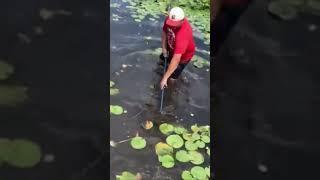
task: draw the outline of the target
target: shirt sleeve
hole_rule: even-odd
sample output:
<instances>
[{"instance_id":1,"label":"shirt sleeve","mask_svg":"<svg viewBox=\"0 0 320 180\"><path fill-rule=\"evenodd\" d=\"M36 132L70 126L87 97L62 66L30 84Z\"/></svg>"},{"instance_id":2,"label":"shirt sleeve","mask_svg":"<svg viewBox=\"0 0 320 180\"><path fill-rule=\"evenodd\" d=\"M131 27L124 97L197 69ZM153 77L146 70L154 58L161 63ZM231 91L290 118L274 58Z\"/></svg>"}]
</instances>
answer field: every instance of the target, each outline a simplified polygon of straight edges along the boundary
<instances>
[{"instance_id":1,"label":"shirt sleeve","mask_svg":"<svg viewBox=\"0 0 320 180\"><path fill-rule=\"evenodd\" d=\"M185 36L183 35L185 34L179 34L176 38L176 42L175 47L174 54L183 54L185 53L188 46L189 41L187 37Z\"/></svg>"}]
</instances>

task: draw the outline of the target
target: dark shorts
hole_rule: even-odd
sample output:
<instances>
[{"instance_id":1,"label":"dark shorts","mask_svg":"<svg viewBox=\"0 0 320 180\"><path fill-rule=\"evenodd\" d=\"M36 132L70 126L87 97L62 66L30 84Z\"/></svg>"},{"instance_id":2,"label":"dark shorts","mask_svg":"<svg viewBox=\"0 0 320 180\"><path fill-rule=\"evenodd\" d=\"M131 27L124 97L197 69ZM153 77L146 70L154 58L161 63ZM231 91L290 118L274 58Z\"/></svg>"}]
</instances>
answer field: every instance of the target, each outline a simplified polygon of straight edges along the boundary
<instances>
[{"instance_id":1,"label":"dark shorts","mask_svg":"<svg viewBox=\"0 0 320 180\"><path fill-rule=\"evenodd\" d=\"M170 77L170 78L177 79L178 79L184 69L188 63L184 64L182 64L180 63L176 69L172 74ZM169 65L172 58L173 57L169 57L168 60L166 69L167 68L168 68ZM161 64L164 64L164 58L162 54L160 56L161 62L162 60Z\"/></svg>"}]
</instances>

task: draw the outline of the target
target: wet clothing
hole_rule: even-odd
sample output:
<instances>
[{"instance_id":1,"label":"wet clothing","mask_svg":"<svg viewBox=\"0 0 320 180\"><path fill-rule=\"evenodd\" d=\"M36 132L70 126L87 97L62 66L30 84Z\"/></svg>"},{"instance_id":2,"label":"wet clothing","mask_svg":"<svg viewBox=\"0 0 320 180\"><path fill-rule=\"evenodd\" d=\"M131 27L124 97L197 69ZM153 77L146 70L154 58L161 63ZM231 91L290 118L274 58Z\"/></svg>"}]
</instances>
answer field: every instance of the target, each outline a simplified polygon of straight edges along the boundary
<instances>
[{"instance_id":1,"label":"wet clothing","mask_svg":"<svg viewBox=\"0 0 320 180\"><path fill-rule=\"evenodd\" d=\"M184 69L188 63L185 64L179 63L175 71L171 74L170 78L177 79L178 79ZM169 56L167 63L167 65L166 70L167 70L169 65L172 58L172 56ZM159 63L164 64L164 57L162 54L160 56L161 62ZM190 60L187 61L190 62Z\"/></svg>"},{"instance_id":2,"label":"wet clothing","mask_svg":"<svg viewBox=\"0 0 320 180\"><path fill-rule=\"evenodd\" d=\"M163 27L163 31L166 32L167 36L167 43L169 54L182 54L180 62L182 64L187 64L192 58L195 52L195 45L191 26L186 18L185 18L181 27L177 28L176 29L169 26L164 23Z\"/></svg>"}]
</instances>

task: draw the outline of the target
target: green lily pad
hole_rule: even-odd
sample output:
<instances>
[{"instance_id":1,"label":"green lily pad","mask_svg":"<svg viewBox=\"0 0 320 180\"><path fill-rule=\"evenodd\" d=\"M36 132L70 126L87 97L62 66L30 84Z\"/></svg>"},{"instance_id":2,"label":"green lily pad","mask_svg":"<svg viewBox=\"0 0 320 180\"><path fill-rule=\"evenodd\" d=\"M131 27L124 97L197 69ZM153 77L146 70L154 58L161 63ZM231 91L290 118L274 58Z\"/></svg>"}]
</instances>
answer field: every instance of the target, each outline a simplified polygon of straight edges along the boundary
<instances>
[{"instance_id":1,"label":"green lily pad","mask_svg":"<svg viewBox=\"0 0 320 180\"><path fill-rule=\"evenodd\" d=\"M146 140L143 138L138 136L133 138L132 138L131 142L131 146L135 149L142 149L146 147Z\"/></svg>"},{"instance_id":2,"label":"green lily pad","mask_svg":"<svg viewBox=\"0 0 320 180\"><path fill-rule=\"evenodd\" d=\"M202 141L199 140L194 143L197 144L198 148L204 148L205 147L205 143Z\"/></svg>"},{"instance_id":3,"label":"green lily pad","mask_svg":"<svg viewBox=\"0 0 320 180\"><path fill-rule=\"evenodd\" d=\"M117 105L110 105L110 113L116 115L121 115L124 111L122 107Z\"/></svg>"},{"instance_id":4,"label":"green lily pad","mask_svg":"<svg viewBox=\"0 0 320 180\"><path fill-rule=\"evenodd\" d=\"M9 139L5 138L0 138L0 165L4 162L6 162L7 161L10 154L9 154L11 150L10 147L10 145L11 141Z\"/></svg>"},{"instance_id":5,"label":"green lily pad","mask_svg":"<svg viewBox=\"0 0 320 180\"><path fill-rule=\"evenodd\" d=\"M173 153L173 148L167 144L162 142L160 142L156 144L155 149L156 153L158 156L169 155Z\"/></svg>"},{"instance_id":6,"label":"green lily pad","mask_svg":"<svg viewBox=\"0 0 320 180\"><path fill-rule=\"evenodd\" d=\"M200 129L197 125L198 124L193 125L191 126L191 130L195 133L196 133L201 130Z\"/></svg>"},{"instance_id":7,"label":"green lily pad","mask_svg":"<svg viewBox=\"0 0 320 180\"><path fill-rule=\"evenodd\" d=\"M116 180L136 180L136 175L135 175L132 173L127 171L123 171L121 175L116 175Z\"/></svg>"},{"instance_id":8,"label":"green lily pad","mask_svg":"<svg viewBox=\"0 0 320 180\"><path fill-rule=\"evenodd\" d=\"M207 176L210 177L210 165L209 167L205 167L205 171Z\"/></svg>"},{"instance_id":9,"label":"green lily pad","mask_svg":"<svg viewBox=\"0 0 320 180\"><path fill-rule=\"evenodd\" d=\"M160 132L164 134L164 135L168 135L172 133L174 130L174 126L170 124L164 123L160 125L159 128Z\"/></svg>"},{"instance_id":10,"label":"green lily pad","mask_svg":"<svg viewBox=\"0 0 320 180\"><path fill-rule=\"evenodd\" d=\"M199 134L197 133L193 133L192 136L192 140L195 141L200 139L201 138Z\"/></svg>"},{"instance_id":11,"label":"green lily pad","mask_svg":"<svg viewBox=\"0 0 320 180\"><path fill-rule=\"evenodd\" d=\"M112 81L110 81L110 88L114 86L116 84Z\"/></svg>"},{"instance_id":12,"label":"green lily pad","mask_svg":"<svg viewBox=\"0 0 320 180\"><path fill-rule=\"evenodd\" d=\"M205 135L203 136L201 136L201 140L205 143L210 143L210 137Z\"/></svg>"},{"instance_id":13,"label":"green lily pad","mask_svg":"<svg viewBox=\"0 0 320 180\"><path fill-rule=\"evenodd\" d=\"M10 147L11 151L8 155L7 163L12 166L20 168L29 168L33 167L39 163L41 159L41 148L36 144L31 141L22 139L16 139L12 141L11 140Z\"/></svg>"},{"instance_id":14,"label":"green lily pad","mask_svg":"<svg viewBox=\"0 0 320 180\"><path fill-rule=\"evenodd\" d=\"M269 12L274 15L275 15L284 20L289 20L293 19L297 17L297 10L293 6L289 6L289 5L280 1L273 1L269 3L268 8Z\"/></svg>"},{"instance_id":15,"label":"green lily pad","mask_svg":"<svg viewBox=\"0 0 320 180\"><path fill-rule=\"evenodd\" d=\"M204 65L200 62L202 61L194 61L193 64L195 67L199 68L199 69L204 67Z\"/></svg>"},{"instance_id":16,"label":"green lily pad","mask_svg":"<svg viewBox=\"0 0 320 180\"><path fill-rule=\"evenodd\" d=\"M0 106L15 106L23 102L27 99L27 88L22 86L1 85L0 85Z\"/></svg>"},{"instance_id":17,"label":"green lily pad","mask_svg":"<svg viewBox=\"0 0 320 180\"><path fill-rule=\"evenodd\" d=\"M193 176L191 175L190 171L186 171L186 170L182 172L181 177L183 180L194 180Z\"/></svg>"},{"instance_id":18,"label":"green lily pad","mask_svg":"<svg viewBox=\"0 0 320 180\"><path fill-rule=\"evenodd\" d=\"M192 135L193 134L189 133L186 132L182 134L182 137L187 141L192 141L193 139L192 140Z\"/></svg>"},{"instance_id":19,"label":"green lily pad","mask_svg":"<svg viewBox=\"0 0 320 180\"><path fill-rule=\"evenodd\" d=\"M209 132L210 130L210 126L200 126L199 129L199 131L203 133L204 132Z\"/></svg>"},{"instance_id":20,"label":"green lily pad","mask_svg":"<svg viewBox=\"0 0 320 180\"><path fill-rule=\"evenodd\" d=\"M12 73L13 75L14 70L13 66L5 62L0 60L0 80L4 80L8 78Z\"/></svg>"},{"instance_id":21,"label":"green lily pad","mask_svg":"<svg viewBox=\"0 0 320 180\"><path fill-rule=\"evenodd\" d=\"M159 160L162 164L162 166L166 168L170 168L174 167L174 158L170 155L163 155L165 156L161 156L160 155Z\"/></svg>"},{"instance_id":22,"label":"green lily pad","mask_svg":"<svg viewBox=\"0 0 320 180\"><path fill-rule=\"evenodd\" d=\"M206 151L209 156L210 156L210 148L208 148L207 151Z\"/></svg>"},{"instance_id":23,"label":"green lily pad","mask_svg":"<svg viewBox=\"0 0 320 180\"><path fill-rule=\"evenodd\" d=\"M189 151L190 158L191 162L192 163L196 165L202 164L204 162L204 158L202 154L196 151Z\"/></svg>"},{"instance_id":24,"label":"green lily pad","mask_svg":"<svg viewBox=\"0 0 320 180\"><path fill-rule=\"evenodd\" d=\"M185 148L190 151L193 151L198 149L198 146L195 142L191 141L186 141L185 144Z\"/></svg>"},{"instance_id":25,"label":"green lily pad","mask_svg":"<svg viewBox=\"0 0 320 180\"><path fill-rule=\"evenodd\" d=\"M197 179L202 179L200 180L205 179L206 179L206 172L204 168L199 166L195 166L191 169L190 173L191 171L192 176L196 178Z\"/></svg>"},{"instance_id":26,"label":"green lily pad","mask_svg":"<svg viewBox=\"0 0 320 180\"><path fill-rule=\"evenodd\" d=\"M176 156L175 156L178 161L183 162L189 162L190 160L188 152L184 150L180 150L176 152Z\"/></svg>"},{"instance_id":27,"label":"green lily pad","mask_svg":"<svg viewBox=\"0 0 320 180\"><path fill-rule=\"evenodd\" d=\"M182 127L175 127L174 130L175 133L178 134L183 134L184 133L188 131L184 128Z\"/></svg>"},{"instance_id":28,"label":"green lily pad","mask_svg":"<svg viewBox=\"0 0 320 180\"><path fill-rule=\"evenodd\" d=\"M120 93L119 89L115 88L110 88L110 93L111 97L113 95L119 94Z\"/></svg>"},{"instance_id":29,"label":"green lily pad","mask_svg":"<svg viewBox=\"0 0 320 180\"><path fill-rule=\"evenodd\" d=\"M166 140L167 144L168 144L174 148L179 148L183 146L184 142L184 140L178 135L171 135L167 137Z\"/></svg>"}]
</instances>

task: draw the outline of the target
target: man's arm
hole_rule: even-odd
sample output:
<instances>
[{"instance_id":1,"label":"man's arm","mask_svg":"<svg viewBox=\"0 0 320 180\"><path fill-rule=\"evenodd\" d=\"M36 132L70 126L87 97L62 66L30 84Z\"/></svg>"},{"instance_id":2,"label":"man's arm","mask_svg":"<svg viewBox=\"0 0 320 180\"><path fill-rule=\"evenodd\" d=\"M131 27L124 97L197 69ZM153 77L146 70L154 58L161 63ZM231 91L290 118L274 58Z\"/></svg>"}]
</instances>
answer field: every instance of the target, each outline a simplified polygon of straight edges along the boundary
<instances>
[{"instance_id":1,"label":"man's arm","mask_svg":"<svg viewBox=\"0 0 320 180\"><path fill-rule=\"evenodd\" d=\"M162 50L162 52L165 57L167 54L167 36L165 31L162 31L161 40L162 46L161 44Z\"/></svg>"},{"instance_id":2,"label":"man's arm","mask_svg":"<svg viewBox=\"0 0 320 180\"><path fill-rule=\"evenodd\" d=\"M174 55L169 65L167 70L164 75L160 83L160 88L162 89L167 86L167 81L168 79L176 69L177 68L180 61L181 57L182 54L174 54Z\"/></svg>"}]
</instances>

